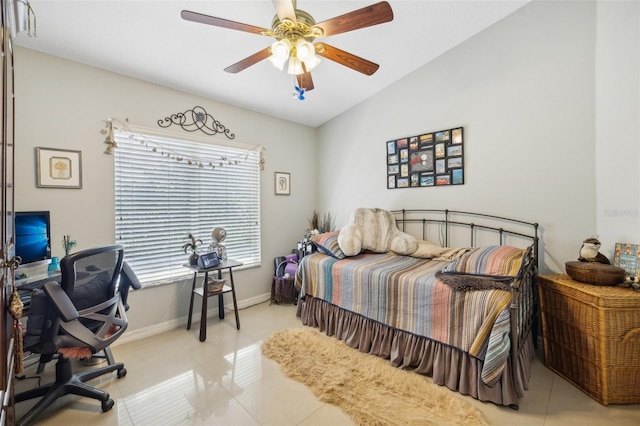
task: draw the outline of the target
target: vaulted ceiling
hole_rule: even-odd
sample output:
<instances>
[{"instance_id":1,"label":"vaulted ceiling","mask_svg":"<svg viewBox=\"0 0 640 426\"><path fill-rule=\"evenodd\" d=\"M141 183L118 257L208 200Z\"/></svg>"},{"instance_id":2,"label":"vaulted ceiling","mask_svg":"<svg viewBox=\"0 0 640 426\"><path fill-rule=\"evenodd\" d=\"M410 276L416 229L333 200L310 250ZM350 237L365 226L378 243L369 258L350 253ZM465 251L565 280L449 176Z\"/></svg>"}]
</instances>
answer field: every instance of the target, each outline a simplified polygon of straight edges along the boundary
<instances>
[{"instance_id":1,"label":"vaulted ceiling","mask_svg":"<svg viewBox=\"0 0 640 426\"><path fill-rule=\"evenodd\" d=\"M376 73L369 77L325 58L312 73L315 89L306 93L304 101L293 99L295 78L276 68L266 59L236 74L227 73L223 69L270 45L273 38L183 20L180 15L183 9L269 29L276 10L271 0L197 1L176 1L154 0L135 1L65 0L30 0L35 16L37 37L30 37L26 32L18 33L15 44L31 49L241 107L310 126L317 127L366 99L525 5L529 0L496 1L492 0L389 1L394 15L394 21L325 38L326 43L381 65ZM378 1L338 1L298 0L297 7L309 13L319 22L371 5Z\"/></svg>"}]
</instances>

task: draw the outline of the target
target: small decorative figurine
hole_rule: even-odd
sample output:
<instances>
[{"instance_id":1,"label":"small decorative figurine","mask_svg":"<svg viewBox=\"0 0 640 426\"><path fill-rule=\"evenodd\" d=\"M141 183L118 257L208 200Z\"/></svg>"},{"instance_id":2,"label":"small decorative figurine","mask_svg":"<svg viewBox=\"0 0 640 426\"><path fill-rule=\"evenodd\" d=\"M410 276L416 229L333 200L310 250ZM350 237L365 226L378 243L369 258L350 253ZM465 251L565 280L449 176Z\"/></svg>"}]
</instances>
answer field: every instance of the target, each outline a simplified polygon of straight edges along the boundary
<instances>
[{"instance_id":1,"label":"small decorative figurine","mask_svg":"<svg viewBox=\"0 0 640 426\"><path fill-rule=\"evenodd\" d=\"M186 243L181 247L186 254L188 250L192 252L189 258L189 264L193 265L197 265L198 257L199 257L198 252L198 244L202 244L202 240L194 237L192 233L188 233L186 238L191 241Z\"/></svg>"},{"instance_id":2,"label":"small decorative figurine","mask_svg":"<svg viewBox=\"0 0 640 426\"><path fill-rule=\"evenodd\" d=\"M579 252L579 256L578 260L582 262L594 262L606 264L610 264L609 259L604 255L599 252L601 245L600 241L596 238L591 237L584 240Z\"/></svg>"},{"instance_id":3,"label":"small decorative figurine","mask_svg":"<svg viewBox=\"0 0 640 426\"><path fill-rule=\"evenodd\" d=\"M212 242L209 247L209 252L217 252L218 258L222 261L227 261L227 253L225 245L223 243L226 238L227 234L226 229L219 227L215 227L212 232Z\"/></svg>"}]
</instances>

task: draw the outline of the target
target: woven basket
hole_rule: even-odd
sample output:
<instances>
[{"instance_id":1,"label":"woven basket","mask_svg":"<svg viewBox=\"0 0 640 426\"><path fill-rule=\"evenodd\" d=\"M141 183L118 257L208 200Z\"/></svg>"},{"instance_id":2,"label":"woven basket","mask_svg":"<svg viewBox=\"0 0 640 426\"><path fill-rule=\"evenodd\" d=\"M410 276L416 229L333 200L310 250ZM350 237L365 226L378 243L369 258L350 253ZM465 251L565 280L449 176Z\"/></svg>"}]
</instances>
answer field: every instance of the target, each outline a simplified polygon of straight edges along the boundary
<instances>
[{"instance_id":1,"label":"woven basket","mask_svg":"<svg viewBox=\"0 0 640 426\"><path fill-rule=\"evenodd\" d=\"M637 356L640 352L640 293L626 288L588 285L571 279L565 274L539 277L539 289L545 365L572 383L601 404L640 404L640 366Z\"/></svg>"},{"instance_id":2,"label":"woven basket","mask_svg":"<svg viewBox=\"0 0 640 426\"><path fill-rule=\"evenodd\" d=\"M598 285L609 286L618 284L623 282L625 277L625 270L614 266L600 263L592 262L569 261L565 263L565 268L568 275L572 278L577 281L594 285Z\"/></svg>"},{"instance_id":3,"label":"woven basket","mask_svg":"<svg viewBox=\"0 0 640 426\"><path fill-rule=\"evenodd\" d=\"M272 291L272 302L279 304L291 304L297 302L297 293L293 277L282 277L274 276Z\"/></svg>"}]
</instances>

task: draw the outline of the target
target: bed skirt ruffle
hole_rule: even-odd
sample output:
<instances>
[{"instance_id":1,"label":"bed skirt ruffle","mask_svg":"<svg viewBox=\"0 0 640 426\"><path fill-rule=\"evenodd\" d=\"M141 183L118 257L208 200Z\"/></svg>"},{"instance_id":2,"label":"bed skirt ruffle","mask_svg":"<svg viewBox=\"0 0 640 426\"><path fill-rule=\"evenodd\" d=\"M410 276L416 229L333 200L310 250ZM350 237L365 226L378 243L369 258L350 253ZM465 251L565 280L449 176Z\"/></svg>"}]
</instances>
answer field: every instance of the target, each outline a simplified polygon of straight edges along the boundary
<instances>
[{"instance_id":1,"label":"bed skirt ruffle","mask_svg":"<svg viewBox=\"0 0 640 426\"><path fill-rule=\"evenodd\" d=\"M491 388L481 381L482 361L456 348L432 340L390 327L308 295L298 303L297 314L303 324L314 327L330 336L334 336L344 341L347 345L360 351L388 359L394 367L409 369L432 378L434 383L445 386L452 390L479 400L517 408L518 402L528 387L534 350L532 334L530 332L518 356L517 374L512 375L512 364L510 358L499 381Z\"/></svg>"}]
</instances>

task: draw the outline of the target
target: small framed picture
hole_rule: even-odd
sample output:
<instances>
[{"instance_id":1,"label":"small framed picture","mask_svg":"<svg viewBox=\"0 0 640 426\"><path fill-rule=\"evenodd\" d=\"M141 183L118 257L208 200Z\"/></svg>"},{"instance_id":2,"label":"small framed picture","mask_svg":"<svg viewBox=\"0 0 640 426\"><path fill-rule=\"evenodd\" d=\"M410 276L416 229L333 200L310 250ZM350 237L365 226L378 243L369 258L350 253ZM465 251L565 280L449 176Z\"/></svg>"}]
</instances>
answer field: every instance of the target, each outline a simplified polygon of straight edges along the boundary
<instances>
[{"instance_id":1,"label":"small framed picture","mask_svg":"<svg viewBox=\"0 0 640 426\"><path fill-rule=\"evenodd\" d=\"M417 150L419 146L418 143L418 137L413 137L409 139L409 149L413 151Z\"/></svg>"},{"instance_id":2,"label":"small framed picture","mask_svg":"<svg viewBox=\"0 0 640 426\"><path fill-rule=\"evenodd\" d=\"M419 136L420 146L420 147L424 147L428 145L433 144L434 140L433 139L433 135L431 132L430 134L426 134Z\"/></svg>"},{"instance_id":3,"label":"small framed picture","mask_svg":"<svg viewBox=\"0 0 640 426\"><path fill-rule=\"evenodd\" d=\"M436 184L437 186L442 185L449 185L450 183L450 176L448 175L438 175L436 178Z\"/></svg>"},{"instance_id":4,"label":"small framed picture","mask_svg":"<svg viewBox=\"0 0 640 426\"><path fill-rule=\"evenodd\" d=\"M36 154L37 188L57 188L82 189L82 174L81 151L48 148L36 147Z\"/></svg>"},{"instance_id":5,"label":"small framed picture","mask_svg":"<svg viewBox=\"0 0 640 426\"><path fill-rule=\"evenodd\" d=\"M452 158L447 158L447 168L451 169L452 168L457 168L462 167L462 158L460 157L454 157Z\"/></svg>"},{"instance_id":6,"label":"small framed picture","mask_svg":"<svg viewBox=\"0 0 640 426\"><path fill-rule=\"evenodd\" d=\"M392 155L396 153L396 148L395 141L388 141L387 144L387 153L388 155Z\"/></svg>"},{"instance_id":7,"label":"small framed picture","mask_svg":"<svg viewBox=\"0 0 640 426\"><path fill-rule=\"evenodd\" d=\"M463 173L463 169L455 169L453 170L452 171L452 182L450 182L454 185L459 185L464 183Z\"/></svg>"},{"instance_id":8,"label":"small framed picture","mask_svg":"<svg viewBox=\"0 0 640 426\"><path fill-rule=\"evenodd\" d=\"M452 143L455 144L461 144L463 140L463 136L462 132L463 130L462 128L452 129Z\"/></svg>"},{"instance_id":9,"label":"small framed picture","mask_svg":"<svg viewBox=\"0 0 640 426\"><path fill-rule=\"evenodd\" d=\"M615 251L613 265L620 268L624 269L627 276L636 277L640 278L640 244L620 243L615 243Z\"/></svg>"},{"instance_id":10,"label":"small framed picture","mask_svg":"<svg viewBox=\"0 0 640 426\"><path fill-rule=\"evenodd\" d=\"M421 175L420 178L420 186L434 186L435 181L434 180L434 176L431 174L427 174L425 175Z\"/></svg>"},{"instance_id":11,"label":"small framed picture","mask_svg":"<svg viewBox=\"0 0 640 426\"><path fill-rule=\"evenodd\" d=\"M280 172L275 172L275 195L290 195L290 184L291 186L290 177L290 173Z\"/></svg>"},{"instance_id":12,"label":"small framed picture","mask_svg":"<svg viewBox=\"0 0 640 426\"><path fill-rule=\"evenodd\" d=\"M387 179L387 187L388 189L392 189L396 188L396 176L394 175L389 175Z\"/></svg>"}]
</instances>

